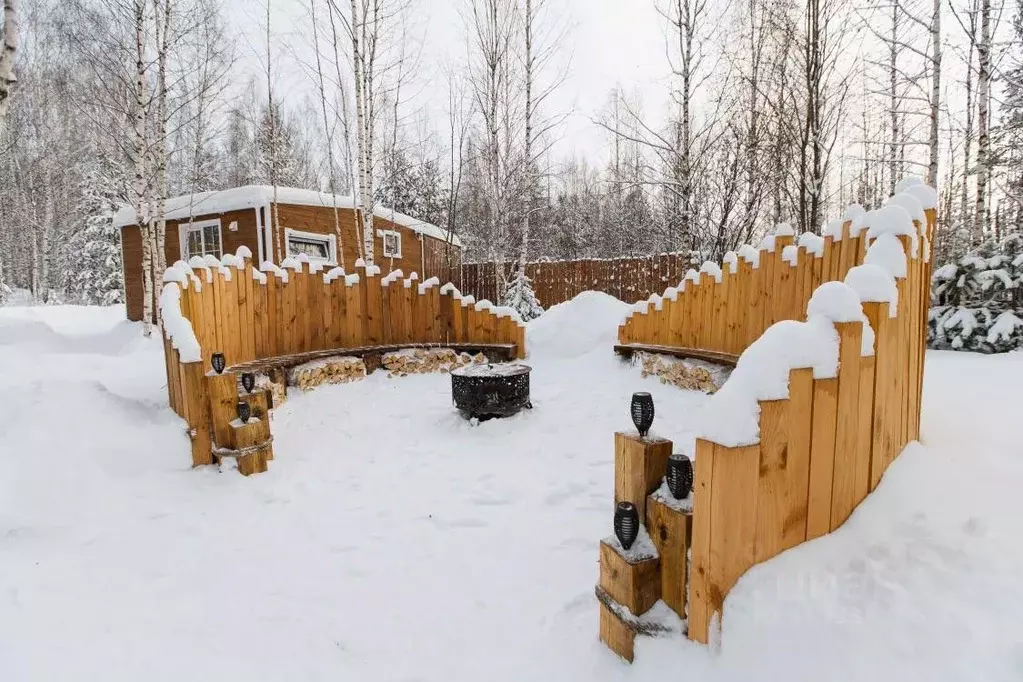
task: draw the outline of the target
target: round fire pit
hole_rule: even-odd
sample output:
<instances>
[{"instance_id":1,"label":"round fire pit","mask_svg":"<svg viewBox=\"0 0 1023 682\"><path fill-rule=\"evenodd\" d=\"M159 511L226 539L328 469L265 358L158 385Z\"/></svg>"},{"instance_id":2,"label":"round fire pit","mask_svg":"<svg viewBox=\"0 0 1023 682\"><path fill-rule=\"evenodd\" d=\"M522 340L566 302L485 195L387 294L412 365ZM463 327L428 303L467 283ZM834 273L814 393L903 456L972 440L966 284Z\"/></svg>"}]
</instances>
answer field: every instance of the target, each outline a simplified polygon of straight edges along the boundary
<instances>
[{"instance_id":1,"label":"round fire pit","mask_svg":"<svg viewBox=\"0 0 1023 682\"><path fill-rule=\"evenodd\" d=\"M529 379L531 369L528 365L509 363L511 364L490 364L468 365L451 371L452 396L455 407L467 418L475 418L482 420L497 417L507 417L515 414L524 408L531 408Z\"/></svg>"}]
</instances>

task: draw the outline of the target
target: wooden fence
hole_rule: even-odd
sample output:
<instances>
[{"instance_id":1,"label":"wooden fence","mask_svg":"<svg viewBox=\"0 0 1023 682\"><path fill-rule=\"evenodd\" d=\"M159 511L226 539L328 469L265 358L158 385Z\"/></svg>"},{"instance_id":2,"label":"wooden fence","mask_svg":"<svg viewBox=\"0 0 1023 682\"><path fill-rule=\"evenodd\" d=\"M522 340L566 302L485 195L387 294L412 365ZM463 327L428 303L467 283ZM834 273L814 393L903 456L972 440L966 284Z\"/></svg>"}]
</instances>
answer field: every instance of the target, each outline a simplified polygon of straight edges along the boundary
<instances>
[{"instance_id":1,"label":"wooden fence","mask_svg":"<svg viewBox=\"0 0 1023 682\"><path fill-rule=\"evenodd\" d=\"M632 302L662 291L680 280L693 263L690 253L672 253L639 258L585 259L528 263L526 273L531 279L539 302L546 307L570 300L583 291L600 291L625 301ZM510 277L516 264L475 263L462 265L460 272L460 287L463 292L474 295L477 299L500 300L497 272L499 266L505 279Z\"/></svg>"},{"instance_id":2,"label":"wooden fence","mask_svg":"<svg viewBox=\"0 0 1023 682\"><path fill-rule=\"evenodd\" d=\"M796 239L783 231L758 250L744 248L738 257L727 257L724 271L710 263L676 287L637 306L618 331L622 344L674 346L742 354L731 378L717 395L712 396L696 438L688 609L679 615L688 618L688 638L705 643L730 589L750 567L794 546L837 529L881 479L884 472L908 442L918 439L931 263L929 249L935 230L934 191L920 185L907 188L882 210L843 221L831 237ZM625 633L626 620L610 618L614 608L602 610L602 637L614 648L631 657L631 643L619 650L614 637L604 636L606 621ZM758 380L765 372L788 378L784 389L772 394ZM813 338L838 341L811 360L806 350ZM823 301L837 298L852 302L853 314L835 314Z\"/></svg>"},{"instance_id":3,"label":"wooden fence","mask_svg":"<svg viewBox=\"0 0 1023 682\"><path fill-rule=\"evenodd\" d=\"M414 272L405 280L400 270L381 277L378 268L356 267L356 273L346 275L338 268L324 274L306 261L288 260L285 270L268 264L265 272L251 266L249 250L242 246L237 256L228 254L222 261L193 259L190 264L179 262L168 270L160 299L170 406L188 422L195 465L211 462L210 452L224 443L210 443L210 395L206 371L215 352L223 353L228 367L265 359L306 354L424 345L478 346L504 344L515 357L525 357L524 327L512 310L462 296L452 284L441 286L435 277L420 284Z\"/></svg>"}]
</instances>

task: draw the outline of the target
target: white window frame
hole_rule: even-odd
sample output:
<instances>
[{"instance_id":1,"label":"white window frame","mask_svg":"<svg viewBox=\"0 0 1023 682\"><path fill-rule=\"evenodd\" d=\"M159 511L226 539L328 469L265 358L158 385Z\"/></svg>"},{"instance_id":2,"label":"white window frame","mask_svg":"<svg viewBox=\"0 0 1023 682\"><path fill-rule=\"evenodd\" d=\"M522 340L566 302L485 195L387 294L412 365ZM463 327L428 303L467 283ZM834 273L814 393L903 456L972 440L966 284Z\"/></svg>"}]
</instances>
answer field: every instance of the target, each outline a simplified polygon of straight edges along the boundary
<instances>
[{"instance_id":1,"label":"white window frame","mask_svg":"<svg viewBox=\"0 0 1023 682\"><path fill-rule=\"evenodd\" d=\"M179 237L179 252L181 259L187 261L189 258L187 244L188 246L188 234L194 231L199 231L201 235L205 227L216 225L221 248L221 258L225 252L222 230L221 220L218 218L196 221L189 223L179 223L178 227ZM205 253L205 241L203 237L203 249Z\"/></svg>"},{"instance_id":2,"label":"white window frame","mask_svg":"<svg viewBox=\"0 0 1023 682\"><path fill-rule=\"evenodd\" d=\"M323 241L327 246L328 258L310 257L310 261L314 261L333 266L337 265L337 250L336 235L332 234L323 234L297 230L290 228L285 228L285 257L294 257L290 251L290 241L291 237L295 237L312 241Z\"/></svg>"},{"instance_id":3,"label":"white window frame","mask_svg":"<svg viewBox=\"0 0 1023 682\"><path fill-rule=\"evenodd\" d=\"M390 230L378 229L377 234L381 239L381 252L385 258L402 258L402 235L400 231L396 230ZM386 235L392 235L396 237L398 246L397 253L391 254L386 254Z\"/></svg>"}]
</instances>

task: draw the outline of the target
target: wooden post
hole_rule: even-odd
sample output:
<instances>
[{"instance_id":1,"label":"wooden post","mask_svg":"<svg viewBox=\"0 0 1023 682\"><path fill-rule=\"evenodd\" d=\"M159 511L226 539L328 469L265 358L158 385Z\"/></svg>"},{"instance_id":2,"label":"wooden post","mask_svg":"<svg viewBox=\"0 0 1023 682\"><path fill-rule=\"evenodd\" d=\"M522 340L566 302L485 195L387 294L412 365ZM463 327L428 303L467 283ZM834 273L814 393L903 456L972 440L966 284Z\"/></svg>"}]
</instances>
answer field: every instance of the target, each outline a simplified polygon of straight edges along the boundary
<instances>
[{"instance_id":1,"label":"wooden post","mask_svg":"<svg viewBox=\"0 0 1023 682\"><path fill-rule=\"evenodd\" d=\"M363 299L365 307L363 313L365 336L364 342L369 345L380 345L383 340L382 317L383 310L380 277L374 274L369 274L368 268L360 268L360 283L364 291Z\"/></svg>"},{"instance_id":2,"label":"wooden post","mask_svg":"<svg viewBox=\"0 0 1023 682\"><path fill-rule=\"evenodd\" d=\"M656 493L648 497L646 509L646 527L660 557L661 597L667 605L682 619L686 619L686 597L688 582L688 552L692 518L691 497L687 500L661 499Z\"/></svg>"},{"instance_id":3,"label":"wooden post","mask_svg":"<svg viewBox=\"0 0 1023 682\"><path fill-rule=\"evenodd\" d=\"M692 541L688 617L688 638L707 645L711 617L710 602L710 557L711 541L712 485L717 446L712 442L697 438L695 448L694 471L694 508L692 526Z\"/></svg>"},{"instance_id":4,"label":"wooden post","mask_svg":"<svg viewBox=\"0 0 1023 682\"><path fill-rule=\"evenodd\" d=\"M207 389L209 397L210 412L214 437L214 442L217 447L231 447L230 443L231 435L230 423L237 418L237 404L238 400L237 379L235 374L228 372L217 374L212 371L206 374Z\"/></svg>"},{"instance_id":5,"label":"wooden post","mask_svg":"<svg viewBox=\"0 0 1023 682\"><path fill-rule=\"evenodd\" d=\"M637 616L647 612L660 599L661 593L659 558L654 554L638 551L635 546L628 552L623 552L616 539L612 538L600 541L600 586L616 603L620 604Z\"/></svg>"},{"instance_id":6,"label":"wooden post","mask_svg":"<svg viewBox=\"0 0 1023 682\"><path fill-rule=\"evenodd\" d=\"M840 360L839 367L838 414L842 416L837 423L831 509L830 531L843 525L855 506L857 460L860 371L862 322L842 322L834 325L839 334L840 342L839 354Z\"/></svg>"},{"instance_id":7,"label":"wooden post","mask_svg":"<svg viewBox=\"0 0 1023 682\"><path fill-rule=\"evenodd\" d=\"M634 659L634 642L637 630L629 623L616 613L606 604L601 601L600 609L599 638L606 646L622 658L631 663Z\"/></svg>"},{"instance_id":8,"label":"wooden post","mask_svg":"<svg viewBox=\"0 0 1023 682\"><path fill-rule=\"evenodd\" d=\"M637 507L640 519L645 519L645 508L647 496L655 491L660 485L666 469L668 459L672 453L673 444L670 440L655 438L641 438L637 435L620 432L615 432L615 503L630 502Z\"/></svg>"},{"instance_id":9,"label":"wooden post","mask_svg":"<svg viewBox=\"0 0 1023 682\"><path fill-rule=\"evenodd\" d=\"M812 427L806 532L808 540L827 534L832 529L830 525L838 411L839 378L814 379Z\"/></svg>"},{"instance_id":10,"label":"wooden post","mask_svg":"<svg viewBox=\"0 0 1023 682\"><path fill-rule=\"evenodd\" d=\"M790 397L786 400L760 401L760 466L759 471L756 546L756 561L761 562L805 541L811 444L811 419L813 404L813 369L803 368L790 371Z\"/></svg>"},{"instance_id":11,"label":"wooden post","mask_svg":"<svg viewBox=\"0 0 1023 682\"><path fill-rule=\"evenodd\" d=\"M710 563L707 585L708 623L714 620L715 613L720 621L724 598L741 575L755 563L758 504L758 488L760 453L759 445L731 448L715 446L710 514Z\"/></svg>"},{"instance_id":12,"label":"wooden post","mask_svg":"<svg viewBox=\"0 0 1023 682\"><path fill-rule=\"evenodd\" d=\"M251 418L245 424L236 418L229 424L230 432L230 447L236 450L241 451L247 448L254 448L263 444L269 439L269 433L268 422L257 418ZM267 460L272 458L272 454L268 456L266 449L260 448L244 454L239 453L237 457L238 471L246 476L267 471ZM266 448L270 447L269 443Z\"/></svg>"},{"instance_id":13,"label":"wooden post","mask_svg":"<svg viewBox=\"0 0 1023 682\"><path fill-rule=\"evenodd\" d=\"M193 466L201 466L213 463L210 429L210 407L206 380L201 362L179 364L179 368L182 374L182 385L185 419L188 424Z\"/></svg>"}]
</instances>

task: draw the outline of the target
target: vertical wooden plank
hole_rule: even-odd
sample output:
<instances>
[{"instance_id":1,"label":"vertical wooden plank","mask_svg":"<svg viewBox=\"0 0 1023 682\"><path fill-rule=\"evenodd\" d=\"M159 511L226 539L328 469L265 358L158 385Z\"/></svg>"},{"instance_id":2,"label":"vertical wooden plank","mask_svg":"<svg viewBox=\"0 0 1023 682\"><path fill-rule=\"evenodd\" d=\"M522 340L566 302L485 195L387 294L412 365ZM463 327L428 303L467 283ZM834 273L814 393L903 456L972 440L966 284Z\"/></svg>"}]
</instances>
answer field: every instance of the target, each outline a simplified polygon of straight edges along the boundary
<instances>
[{"instance_id":1,"label":"vertical wooden plank","mask_svg":"<svg viewBox=\"0 0 1023 682\"><path fill-rule=\"evenodd\" d=\"M697 437L695 447L694 470L694 501L688 619L688 635L689 639L706 644L709 640L709 627L711 615L710 600L710 566L712 498L713 490L712 486L716 456L716 445L710 442Z\"/></svg>"},{"instance_id":2,"label":"vertical wooden plank","mask_svg":"<svg viewBox=\"0 0 1023 682\"><path fill-rule=\"evenodd\" d=\"M839 355L840 359L839 372L838 414L842 416L837 425L830 529L834 530L845 522L855 506L857 459L860 371L862 322L834 323L840 339Z\"/></svg>"},{"instance_id":3,"label":"vertical wooden plank","mask_svg":"<svg viewBox=\"0 0 1023 682\"><path fill-rule=\"evenodd\" d=\"M838 412L839 378L814 379L813 407L806 534L808 540L827 534L831 529L830 523Z\"/></svg>"},{"instance_id":4,"label":"vertical wooden plank","mask_svg":"<svg viewBox=\"0 0 1023 682\"><path fill-rule=\"evenodd\" d=\"M352 278L352 280L346 280L345 289L345 331L344 335L345 341L344 346L348 348L359 347L363 345L364 338L363 333L363 302L364 298L360 279Z\"/></svg>"},{"instance_id":5,"label":"vertical wooden plank","mask_svg":"<svg viewBox=\"0 0 1023 682\"><path fill-rule=\"evenodd\" d=\"M760 413L759 422L760 436L758 478L756 497L758 501L756 517L756 563L772 558L783 550L782 531L786 511L785 486L788 446L789 402L785 400L760 401ZM719 492L715 487L715 495Z\"/></svg>"},{"instance_id":6,"label":"vertical wooden plank","mask_svg":"<svg viewBox=\"0 0 1023 682\"><path fill-rule=\"evenodd\" d=\"M875 345L874 380L871 390L873 397L872 406L869 476L868 490L873 491L878 484L887 466L886 454L891 448L887 424L890 408L887 401L889 392L891 348L891 321L889 317L889 303L863 303L863 308L871 326L875 331Z\"/></svg>"},{"instance_id":7,"label":"vertical wooden plank","mask_svg":"<svg viewBox=\"0 0 1023 682\"><path fill-rule=\"evenodd\" d=\"M758 488L760 461L759 445L733 448L715 447L715 452L711 502L711 531L709 589L711 616L722 613L724 598L741 575L755 563L758 504Z\"/></svg>"},{"instance_id":8,"label":"vertical wooden plank","mask_svg":"<svg viewBox=\"0 0 1023 682\"><path fill-rule=\"evenodd\" d=\"M266 276L255 270L251 270L250 275L257 275L264 279L253 281L251 291L253 310L254 332L254 358L260 359L271 357L268 346L267 282L273 275Z\"/></svg>"},{"instance_id":9,"label":"vertical wooden plank","mask_svg":"<svg viewBox=\"0 0 1023 682\"><path fill-rule=\"evenodd\" d=\"M874 400L874 388L876 360L874 355L860 358L860 372L856 421L857 430L856 439L856 460L854 486L854 507L864 500L871 488L872 435Z\"/></svg>"},{"instance_id":10,"label":"vertical wooden plank","mask_svg":"<svg viewBox=\"0 0 1023 682\"><path fill-rule=\"evenodd\" d=\"M383 311L380 278L375 269L370 271L366 268L361 268L360 279L365 272L365 279L360 284L365 293L365 306L364 315L366 335L365 342L369 345L380 345L383 339L382 318Z\"/></svg>"},{"instance_id":11,"label":"vertical wooden plank","mask_svg":"<svg viewBox=\"0 0 1023 682\"><path fill-rule=\"evenodd\" d=\"M434 343L442 342L444 339L444 329L442 325L441 303L440 299L439 288L435 285L429 288L426 293L426 298L428 314L427 325L427 341Z\"/></svg>"},{"instance_id":12,"label":"vertical wooden plank","mask_svg":"<svg viewBox=\"0 0 1023 682\"><path fill-rule=\"evenodd\" d=\"M310 327L309 350L321 350L327 348L325 327L327 320L324 315L325 286L322 272L310 272L308 282L308 300L307 305L309 312Z\"/></svg>"},{"instance_id":13,"label":"vertical wooden plank","mask_svg":"<svg viewBox=\"0 0 1023 682\"><path fill-rule=\"evenodd\" d=\"M186 413L185 418L188 424L193 467L212 464L212 445L210 433L210 418L208 397L206 391L206 383L202 363L186 363L180 366L183 382L185 409Z\"/></svg>"},{"instance_id":14,"label":"vertical wooden plank","mask_svg":"<svg viewBox=\"0 0 1023 682\"><path fill-rule=\"evenodd\" d=\"M814 406L815 383L812 368L799 368L790 371L790 387L788 437L785 490L786 504L782 532L782 549L789 549L807 540L808 499Z\"/></svg>"}]
</instances>

